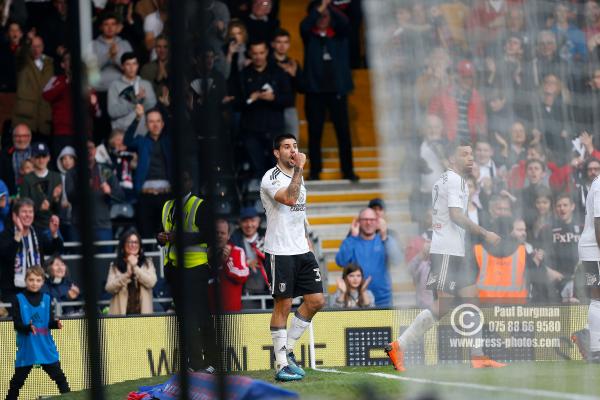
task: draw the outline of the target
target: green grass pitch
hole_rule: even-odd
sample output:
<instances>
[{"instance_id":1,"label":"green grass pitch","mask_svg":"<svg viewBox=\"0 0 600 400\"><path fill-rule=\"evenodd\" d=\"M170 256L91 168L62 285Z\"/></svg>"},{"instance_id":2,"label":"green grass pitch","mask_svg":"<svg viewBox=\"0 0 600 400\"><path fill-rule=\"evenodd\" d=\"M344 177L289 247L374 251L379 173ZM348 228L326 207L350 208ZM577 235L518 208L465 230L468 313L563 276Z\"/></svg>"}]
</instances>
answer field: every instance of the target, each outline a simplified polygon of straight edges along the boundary
<instances>
[{"instance_id":1,"label":"green grass pitch","mask_svg":"<svg viewBox=\"0 0 600 400\"><path fill-rule=\"evenodd\" d=\"M564 399L585 400L600 399L600 365L592 365L577 361L560 362L514 363L502 369L471 369L467 364L453 365L424 366L414 367L401 374L396 373L391 367L353 367L335 368L339 373L309 370L303 382L275 383L298 393L304 399L414 399L417 395L427 393L436 395L438 399L492 399L496 400L511 399ZM158 384L166 381L167 377L156 377L106 386L106 399L124 399L130 391L135 391L139 386ZM273 371L254 371L240 374L274 383ZM58 397L62 400L76 400L89 398L89 392L83 391Z\"/></svg>"}]
</instances>

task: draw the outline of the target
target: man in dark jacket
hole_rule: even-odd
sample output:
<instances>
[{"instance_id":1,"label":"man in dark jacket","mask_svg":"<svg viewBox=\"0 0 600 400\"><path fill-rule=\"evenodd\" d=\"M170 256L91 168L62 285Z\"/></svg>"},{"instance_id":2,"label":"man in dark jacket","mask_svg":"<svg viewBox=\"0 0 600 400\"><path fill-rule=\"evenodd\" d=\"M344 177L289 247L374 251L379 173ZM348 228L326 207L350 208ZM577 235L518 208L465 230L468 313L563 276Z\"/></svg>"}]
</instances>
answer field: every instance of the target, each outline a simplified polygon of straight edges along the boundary
<instances>
[{"instance_id":1,"label":"man in dark jacket","mask_svg":"<svg viewBox=\"0 0 600 400\"><path fill-rule=\"evenodd\" d=\"M0 154L0 177L7 185L9 192L13 194L17 192L17 188L22 182L23 178L20 174L21 163L31 157L31 146L32 134L30 128L25 124L17 124L12 131L12 139L13 145L7 148L3 148Z\"/></svg>"},{"instance_id":2,"label":"man in dark jacket","mask_svg":"<svg viewBox=\"0 0 600 400\"><path fill-rule=\"evenodd\" d=\"M58 215L60 212L60 204L63 187L60 174L58 172L49 170L48 165L50 161L50 153L48 145L42 142L37 142L32 145L32 162L34 167L34 171L25 176L20 187L20 196L29 198L33 200L36 214L34 224L39 233L47 229L49 221L52 215Z\"/></svg>"},{"instance_id":3,"label":"man in dark jacket","mask_svg":"<svg viewBox=\"0 0 600 400\"><path fill-rule=\"evenodd\" d=\"M14 204L12 212L12 224L0 234L0 294L3 302L12 302L17 294L25 288L25 274L27 269L36 265L42 266L45 254L51 254L62 251L63 241L59 234L59 218L53 215L48 225L48 234L43 234L32 227L35 214L33 201L28 198L21 198Z\"/></svg>"},{"instance_id":4,"label":"man in dark jacket","mask_svg":"<svg viewBox=\"0 0 600 400\"><path fill-rule=\"evenodd\" d=\"M306 83L305 112L308 124L309 136L309 154L311 162L310 179L318 179L322 168L321 141L326 112L329 111L335 129L343 178L353 181L358 181L358 176L354 173L348 111L347 95L353 88L352 78L349 61L348 45L349 25L348 19L338 10L331 5L331 0L312 1L309 7L309 15L301 22L300 29L304 44L304 53L305 57L304 68Z\"/></svg>"},{"instance_id":5,"label":"man in dark jacket","mask_svg":"<svg viewBox=\"0 0 600 400\"><path fill-rule=\"evenodd\" d=\"M241 132L243 136L242 140L247 150L252 163L255 178L260 179L270 164L271 155L270 151L273 139L278 135L283 133L284 127L284 109L292 105L293 98L289 80L281 68L268 62L269 47L266 42L258 42L250 45L249 53L252 63L241 71L239 90L235 97L238 105L241 109Z\"/></svg>"},{"instance_id":6,"label":"man in dark jacket","mask_svg":"<svg viewBox=\"0 0 600 400\"><path fill-rule=\"evenodd\" d=\"M172 170L172 161L171 142L169 137L164 131L164 122L161 112L157 109L151 109L146 114L146 124L148 131L146 135L133 136L144 113L144 105L138 104L135 109L136 117L127 130L123 141L128 148L138 154L138 163L134 177L134 187L137 197L136 219L138 228L143 238L155 237L156 232L160 231L162 208L165 202L171 198L171 189L170 182Z\"/></svg>"},{"instance_id":7,"label":"man in dark jacket","mask_svg":"<svg viewBox=\"0 0 600 400\"><path fill-rule=\"evenodd\" d=\"M251 5L251 9L249 15L243 19L245 25L247 29L249 38L251 42L262 41L269 41L274 31L280 26L280 22L275 15L271 13L273 6L272 0L252 0Z\"/></svg>"}]
</instances>

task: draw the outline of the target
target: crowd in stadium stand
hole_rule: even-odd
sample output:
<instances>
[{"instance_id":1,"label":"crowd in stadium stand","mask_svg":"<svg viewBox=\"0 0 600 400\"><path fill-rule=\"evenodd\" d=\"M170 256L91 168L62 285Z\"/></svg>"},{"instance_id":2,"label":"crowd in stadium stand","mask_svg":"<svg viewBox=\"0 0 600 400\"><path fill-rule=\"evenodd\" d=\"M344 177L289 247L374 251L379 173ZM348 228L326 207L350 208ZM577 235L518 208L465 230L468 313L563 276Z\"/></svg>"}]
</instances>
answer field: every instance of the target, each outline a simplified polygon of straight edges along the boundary
<instances>
[{"instance_id":1,"label":"crowd in stadium stand","mask_svg":"<svg viewBox=\"0 0 600 400\"><path fill-rule=\"evenodd\" d=\"M395 26L384 45L403 89L401 134L415 148L408 153L405 171L414 181L410 198L411 217L420 224L422 234L410 240L404 256L417 286L417 304L431 304L431 294L423 289L427 275L427 245L430 234L432 184L446 168L445 143L464 139L473 143L476 165L468 182L471 195L468 214L473 221L492 231L509 220L508 235L527 247L537 301L578 301L574 276L586 194L592 180L600 173L600 129L596 115L600 91L600 7L597 1L441 0L420 2L398 1ZM172 172L170 118L168 0L93 0L93 47L99 74L89 91L87 110L92 125L88 133L73 131L70 84L71 75L66 0L37 1L1 0L2 39L0 43L0 121L2 148L0 155L0 227L11 244L14 225L10 208L21 198L31 198L35 213L33 224L37 237L30 254L21 247L16 257L26 264L29 256L38 257L55 240L56 226L61 241L78 240L80 196L75 188L77 163L86 161L92 176L90 183L96 204L93 226L96 239L119 239L125 226L135 225L143 238L153 237L160 227L162 205L170 197ZM209 23L204 33L208 46L192 50L196 77L188 83L188 106L200 120L207 104L219 105L221 112L207 136L225 135L237 154L230 166L238 180L226 218L241 222L223 253L245 252L245 256L221 268L236 277L235 293L267 294L259 216L252 207L239 209L239 204L253 206L260 177L272 162L270 139L280 132L300 133L295 94L304 93L309 136L310 179L320 179L321 168L320 145L326 110L335 126L343 177L356 182L350 138L347 95L353 90L351 68L363 67L360 0L307 0L307 13L300 26L301 37L293 37L279 25L277 0L217 0L205 2ZM14 288L15 249L2 255L2 299ZM354 287L353 294L337 293L342 302L363 305L379 303L376 289L382 282L370 282L375 299ZM146 290L134 285L128 263L117 260L110 273L130 275L118 283L139 294ZM75 153L75 135L88 135L88 160L78 160ZM145 301L131 303L119 294L119 303L110 309L143 310ZM304 41L304 66L288 56L290 44L297 47ZM70 286L54 290L72 300L80 294ZM359 274L371 275L365 262ZM123 288L111 285L111 293L121 293ZM337 289L350 287L347 278Z\"/></svg>"},{"instance_id":2,"label":"crowd in stadium stand","mask_svg":"<svg viewBox=\"0 0 600 400\"><path fill-rule=\"evenodd\" d=\"M583 226L585 196L593 179L598 175L600 135L597 104L600 73L599 53L600 7L596 1L521 1L485 0L406 3L397 7L397 27L388 44L395 57L391 61L408 93L404 102L407 125L413 129L402 133L412 138L414 144L413 173L420 177L413 187L411 198L412 219L421 222L423 235L410 242L406 255L416 284L422 288L427 275L427 243L430 236L431 187L448 165L444 149L449 140L467 140L472 143L475 161L472 176L467 182L470 190L469 217L484 228L505 233L504 239L515 242L493 255L499 257L511 256L520 242L527 248L527 277L530 284L528 295L531 301L580 301L582 297L577 291L576 268L578 261L577 245ZM425 306L431 302L430 293L418 291L418 303ZM481 264L475 253L470 262ZM472 240L471 245L477 254L477 241Z\"/></svg>"},{"instance_id":3,"label":"crowd in stadium stand","mask_svg":"<svg viewBox=\"0 0 600 400\"><path fill-rule=\"evenodd\" d=\"M1 0L0 5L2 36L0 43L0 127L3 133L0 160L0 225L6 240L2 256L1 297L7 303L22 286L13 276L54 253L63 252L63 243L80 240L79 210L83 206L81 190L77 190L77 163L86 162L91 175L90 186L95 205L92 226L95 240L119 240L119 246L98 246L98 252L118 253L110 267L105 286L110 302L109 313L143 313L151 311L154 266L139 244L133 253L134 238L153 238L160 229L162 205L172 196L172 149L169 129L170 113L168 0L93 0L93 49L98 75L90 80L87 116L91 124L88 132L74 132L71 92L71 62L68 33L69 10L66 0ZM233 311L241 309L240 294L268 294L262 249L263 238L255 205L258 180L273 161L270 151L272 138L284 131L299 135L298 113L295 107L296 92L310 93L312 109L308 116L315 160L320 157L320 139L327 108L335 119L345 178L358 180L352 168L347 96L353 85L349 66L360 67L360 1L307 1L307 16L302 25L302 35L312 55L304 68L287 54L293 39L299 47L301 37L293 38L279 25L279 0L205 1L205 11L194 5L189 11L191 16L204 12L207 19L206 32L198 32L206 44L190 50L193 75L187 83L187 104L192 116L202 122L209 104L220 110L216 123L206 125L205 137L221 136L237 154L232 160L224 160L224 168L238 178L224 216L232 222L240 215L240 226L231 236L229 226L223 227L228 239L218 246L223 255L222 275L216 279L233 283L227 287L235 299L225 306ZM62 301L80 299L79 287L68 279L61 257L48 261L49 291ZM81 161L75 152L77 135L86 135L88 156ZM24 226L14 206L27 197L23 208L34 220ZM320 166L315 162L311 179L319 179ZM332 54L321 53L329 48Z\"/></svg>"}]
</instances>

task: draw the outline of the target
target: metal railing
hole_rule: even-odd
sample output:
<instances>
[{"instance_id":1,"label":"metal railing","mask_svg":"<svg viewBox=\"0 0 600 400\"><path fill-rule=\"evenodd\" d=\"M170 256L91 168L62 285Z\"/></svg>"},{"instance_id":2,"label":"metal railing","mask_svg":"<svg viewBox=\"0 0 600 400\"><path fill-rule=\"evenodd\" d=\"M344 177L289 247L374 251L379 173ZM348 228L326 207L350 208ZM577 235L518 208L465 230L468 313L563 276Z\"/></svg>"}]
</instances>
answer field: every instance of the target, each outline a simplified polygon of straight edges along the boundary
<instances>
[{"instance_id":1,"label":"metal railing","mask_svg":"<svg viewBox=\"0 0 600 400\"><path fill-rule=\"evenodd\" d=\"M260 308L243 308L242 311L263 310L270 310L272 309L267 307L267 302L273 299L271 295L245 295L240 298L244 301L260 301ZM55 316L63 316L63 307L80 307L84 305L84 301L65 301L63 302L54 302L55 312ZM152 303L168 303L172 302L172 298L168 297L162 297L160 298L154 298ZM96 303L99 305L105 306L110 304L110 300L101 300ZM300 305L301 297L293 298L292 305ZM9 303L0 303L0 307L8 309L13 306Z\"/></svg>"}]
</instances>

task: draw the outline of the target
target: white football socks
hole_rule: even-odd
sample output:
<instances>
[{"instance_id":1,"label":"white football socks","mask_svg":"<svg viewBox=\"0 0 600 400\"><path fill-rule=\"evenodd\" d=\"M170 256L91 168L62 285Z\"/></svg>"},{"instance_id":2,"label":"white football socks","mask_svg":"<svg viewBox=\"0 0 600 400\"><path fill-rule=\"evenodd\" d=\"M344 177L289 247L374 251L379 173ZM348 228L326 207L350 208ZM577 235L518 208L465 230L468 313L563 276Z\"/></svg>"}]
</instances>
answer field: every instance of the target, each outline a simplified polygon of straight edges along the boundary
<instances>
[{"instance_id":1,"label":"white football socks","mask_svg":"<svg viewBox=\"0 0 600 400\"><path fill-rule=\"evenodd\" d=\"M291 321L290 326L287 331L287 343L286 347L287 349L287 353L291 353L293 351L296 341L299 339L310 324L310 321L308 321L296 311Z\"/></svg>"},{"instance_id":2,"label":"white football socks","mask_svg":"<svg viewBox=\"0 0 600 400\"><path fill-rule=\"evenodd\" d=\"M600 300L596 299L592 299L589 306L588 317L588 321L590 336L590 350L593 352L600 351Z\"/></svg>"},{"instance_id":3,"label":"white football socks","mask_svg":"<svg viewBox=\"0 0 600 400\"><path fill-rule=\"evenodd\" d=\"M274 349L274 353L276 361L275 369L278 371L288 365L287 360L286 346L287 336L287 331L282 328L271 328L271 333Z\"/></svg>"},{"instance_id":4,"label":"white football socks","mask_svg":"<svg viewBox=\"0 0 600 400\"><path fill-rule=\"evenodd\" d=\"M479 357L484 356L483 349L483 329L480 329L472 336L473 340L473 346L470 350L471 357ZM473 322L475 326L479 326L481 321L481 317L479 313L475 313L472 317Z\"/></svg>"},{"instance_id":5,"label":"white football socks","mask_svg":"<svg viewBox=\"0 0 600 400\"><path fill-rule=\"evenodd\" d=\"M415 319L407 329L402 333L398 339L399 344L402 349L406 349L407 346L419 338L433 326L436 320L432 313L428 308L420 312Z\"/></svg>"}]
</instances>

